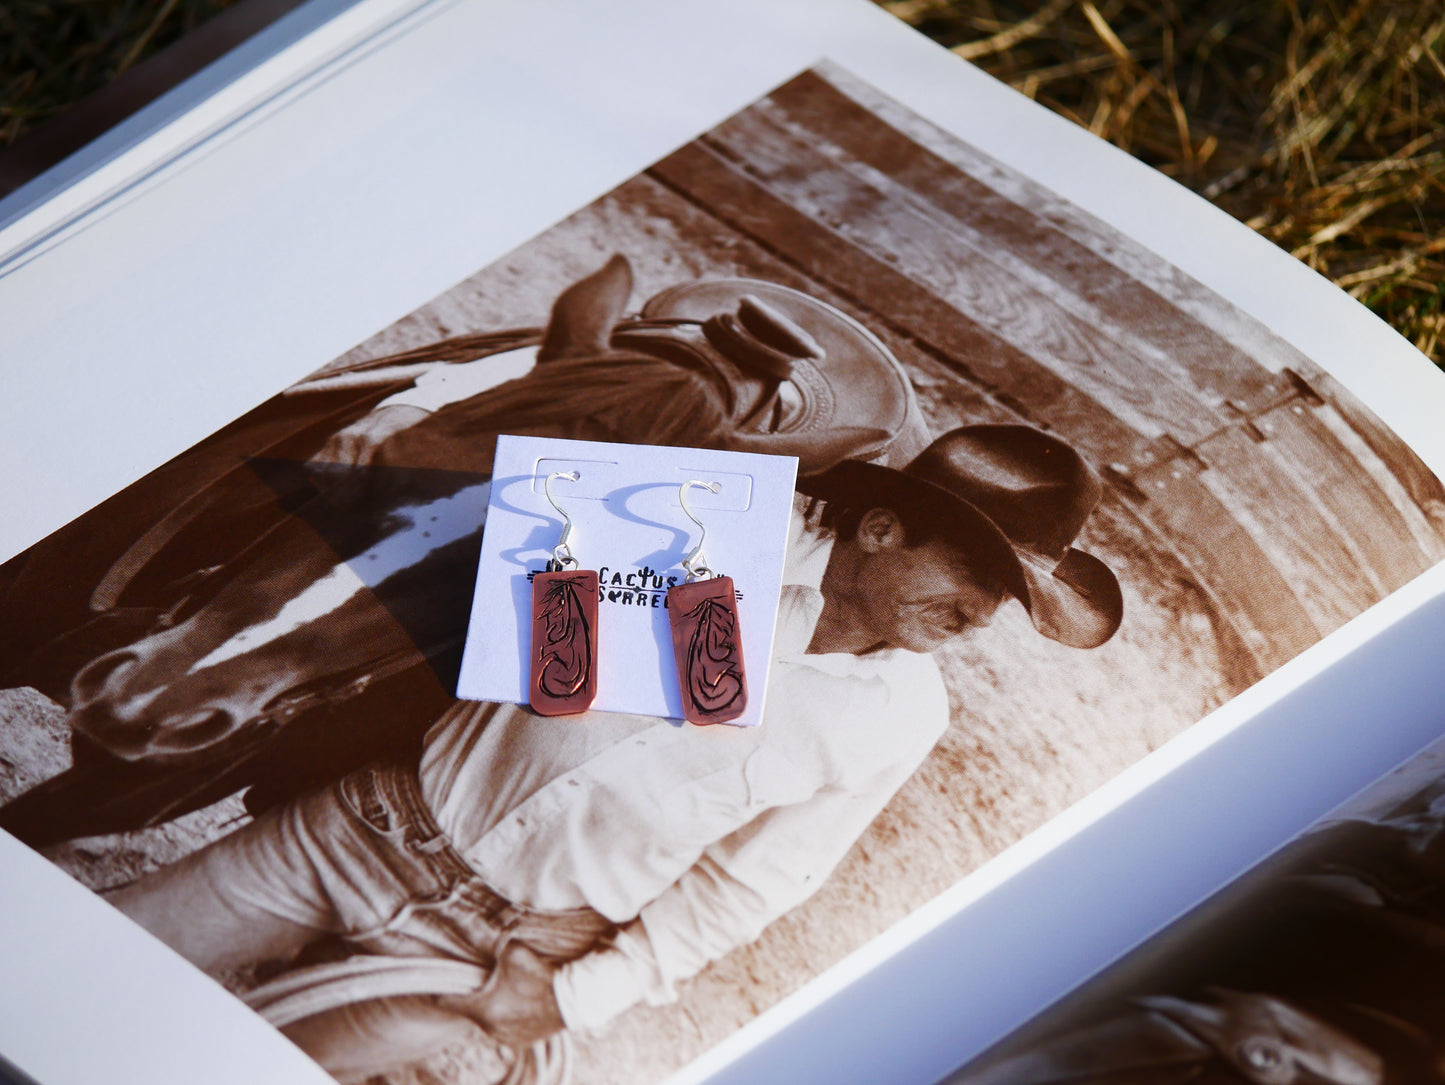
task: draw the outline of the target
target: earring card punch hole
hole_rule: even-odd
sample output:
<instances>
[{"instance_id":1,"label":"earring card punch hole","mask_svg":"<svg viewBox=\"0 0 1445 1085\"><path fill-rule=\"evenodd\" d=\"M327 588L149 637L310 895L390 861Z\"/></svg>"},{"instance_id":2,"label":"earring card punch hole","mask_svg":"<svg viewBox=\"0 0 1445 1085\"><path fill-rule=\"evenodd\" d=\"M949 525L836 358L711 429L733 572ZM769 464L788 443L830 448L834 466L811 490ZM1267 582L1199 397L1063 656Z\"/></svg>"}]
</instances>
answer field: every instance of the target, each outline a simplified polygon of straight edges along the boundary
<instances>
[{"instance_id":1,"label":"earring card punch hole","mask_svg":"<svg viewBox=\"0 0 1445 1085\"><path fill-rule=\"evenodd\" d=\"M752 503L755 480L752 474L719 471L715 468L681 465L672 472L674 490L667 503L672 510L681 510L680 496L676 488L686 480L705 478L719 487L716 493L701 487L693 487L688 493L688 502L691 508L703 516L712 511L740 513L747 512Z\"/></svg>"}]
</instances>

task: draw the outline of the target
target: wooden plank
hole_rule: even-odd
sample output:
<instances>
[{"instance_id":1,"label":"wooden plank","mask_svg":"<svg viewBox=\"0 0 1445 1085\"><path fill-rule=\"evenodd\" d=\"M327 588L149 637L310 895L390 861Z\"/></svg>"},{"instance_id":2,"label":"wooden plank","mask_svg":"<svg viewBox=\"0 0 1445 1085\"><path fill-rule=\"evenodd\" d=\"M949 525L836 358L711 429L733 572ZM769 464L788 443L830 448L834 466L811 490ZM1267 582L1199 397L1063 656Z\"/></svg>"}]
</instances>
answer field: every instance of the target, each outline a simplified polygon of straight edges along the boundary
<instances>
[{"instance_id":1,"label":"wooden plank","mask_svg":"<svg viewBox=\"0 0 1445 1085\"><path fill-rule=\"evenodd\" d=\"M1356 456L1375 457L1367 447L1346 448L1317 414L1335 412L1327 403L1313 408L1300 398L1279 405L1253 418L1253 424L1269 439L1269 445L1302 481L1361 556L1365 569L1373 574L1382 594L1396 589L1424 571L1442 556L1440 539L1426 536L1433 546L1422 547L1409 522L1378 484L1377 479ZM1424 520L1416 510L1416 522Z\"/></svg>"},{"instance_id":2,"label":"wooden plank","mask_svg":"<svg viewBox=\"0 0 1445 1085\"><path fill-rule=\"evenodd\" d=\"M1089 216L1051 190L1004 165L921 118L831 63L823 62L813 71L895 128L1022 207L1139 281L1216 333L1271 372L1300 365L1306 357L1256 319L1231 304L1147 248L1101 220Z\"/></svg>"},{"instance_id":3,"label":"wooden plank","mask_svg":"<svg viewBox=\"0 0 1445 1085\"><path fill-rule=\"evenodd\" d=\"M1333 407L1345 429L1338 425L1332 426L1341 440L1362 442L1373 454L1373 458L1361 457L1361 462L1378 465L1382 470L1380 480L1386 493L1391 495L1406 514L1419 541L1433 552L1445 554L1437 546L1445 537L1445 485L1406 443L1332 377L1308 363L1298 374L1312 391ZM1411 508L1423 516L1427 526L1421 525L1408 514ZM1402 502L1399 494L1407 495Z\"/></svg>"},{"instance_id":4,"label":"wooden plank","mask_svg":"<svg viewBox=\"0 0 1445 1085\"><path fill-rule=\"evenodd\" d=\"M938 435L963 425L979 423L1027 423L1027 418L951 373L941 372L932 359L918 351L904 340L889 344L909 371L920 407L934 434Z\"/></svg>"},{"instance_id":5,"label":"wooden plank","mask_svg":"<svg viewBox=\"0 0 1445 1085\"><path fill-rule=\"evenodd\" d=\"M1149 467L1132 480L1148 503L1140 508L1141 515L1158 528L1217 605L1254 657L1259 674L1267 674L1318 641L1320 631L1270 557L1210 488L1203 484L1195 467L1178 460Z\"/></svg>"},{"instance_id":6,"label":"wooden plank","mask_svg":"<svg viewBox=\"0 0 1445 1085\"><path fill-rule=\"evenodd\" d=\"M1313 411L1316 417L1342 446L1354 451L1358 462L1369 472L1382 494L1399 513L1414 544L1433 563L1445 560L1445 503L1426 497L1422 500L1405 488L1397 474L1379 458L1373 445L1366 443L1332 403L1328 402ZM1421 476L1433 479L1423 465L1419 464Z\"/></svg>"},{"instance_id":7,"label":"wooden plank","mask_svg":"<svg viewBox=\"0 0 1445 1085\"><path fill-rule=\"evenodd\" d=\"M1267 441L1256 441L1239 426L1230 426L1193 450L1209 468L1200 474L1201 481L1254 540L1256 546L1281 575L1321 634L1330 632L1378 600L1383 593L1338 522L1323 509L1313 487L1292 472Z\"/></svg>"},{"instance_id":8,"label":"wooden plank","mask_svg":"<svg viewBox=\"0 0 1445 1085\"><path fill-rule=\"evenodd\" d=\"M1208 672L1220 686L1220 699L1201 706L1184 727L1198 720L1201 715L1253 685L1267 673L1267 662L1254 651L1239 618L1239 607L1213 589L1185 559L1178 541L1157 518L1151 502L1138 500L1134 488L1106 484L1104 495L1089 521L1081 547L1105 559L1125 587L1125 616L1119 637L1153 643L1176 641L1166 668L1177 668L1183 659L1191 659L1200 672ZM1152 634L1140 634L1140 626L1159 622Z\"/></svg>"},{"instance_id":9,"label":"wooden plank","mask_svg":"<svg viewBox=\"0 0 1445 1085\"><path fill-rule=\"evenodd\" d=\"M637 298L643 298L658 289L686 279L719 276L754 277L796 288L832 305L863 323L886 345L907 371L933 434L971 422L1021 421L1020 415L941 362L911 336L906 336L816 277L811 276L646 174L633 178L608 195L596 218L605 223L604 235L632 259L637 280ZM599 232L600 222L590 221L577 224L589 235ZM570 237L562 243L570 250L579 247Z\"/></svg>"},{"instance_id":10,"label":"wooden plank","mask_svg":"<svg viewBox=\"0 0 1445 1085\"><path fill-rule=\"evenodd\" d=\"M811 71L791 80L754 107L768 113L772 120L831 148L830 157L876 187L896 186L977 246L992 253L1018 275L1028 270L1057 284L1092 308L1113 337L1132 342L1136 352L1165 368L1174 369L1215 403L1252 396L1269 382L1270 374L1233 344L1133 276L1095 254L1083 244L886 123Z\"/></svg>"},{"instance_id":11,"label":"wooden plank","mask_svg":"<svg viewBox=\"0 0 1445 1085\"><path fill-rule=\"evenodd\" d=\"M936 434L965 423L983 421L1021 421L1020 416L922 347L916 339L877 319L877 315L711 214L648 175L640 175L605 197L606 236L632 257L638 282L637 297L642 299L657 289L691 278L737 276L758 278L796 288L832 305L863 323L887 346L908 373L931 431ZM596 223L580 224L590 233L598 232ZM575 247L569 238L563 245Z\"/></svg>"},{"instance_id":12,"label":"wooden plank","mask_svg":"<svg viewBox=\"0 0 1445 1085\"><path fill-rule=\"evenodd\" d=\"M686 146L650 168L649 174L847 300L868 327L883 328L909 341L1029 421L1054 429L1098 464L1133 465L1150 459L1150 444L1085 393L984 328L880 258L858 249L826 226L784 202L700 143Z\"/></svg>"},{"instance_id":13,"label":"wooden plank","mask_svg":"<svg viewBox=\"0 0 1445 1085\"><path fill-rule=\"evenodd\" d=\"M762 110L749 110L726 121L704 137L778 198L829 227L862 250L884 260L984 328L1081 389L1142 435L1155 438L1169 432L1188 445L1202 438L1225 421L1200 393L1158 360L1139 357L1132 344L1103 330L1098 314L1071 312L1066 299L1026 281L991 252L951 232L948 219L928 216L907 201L883 192L840 168L808 140L776 126Z\"/></svg>"}]
</instances>

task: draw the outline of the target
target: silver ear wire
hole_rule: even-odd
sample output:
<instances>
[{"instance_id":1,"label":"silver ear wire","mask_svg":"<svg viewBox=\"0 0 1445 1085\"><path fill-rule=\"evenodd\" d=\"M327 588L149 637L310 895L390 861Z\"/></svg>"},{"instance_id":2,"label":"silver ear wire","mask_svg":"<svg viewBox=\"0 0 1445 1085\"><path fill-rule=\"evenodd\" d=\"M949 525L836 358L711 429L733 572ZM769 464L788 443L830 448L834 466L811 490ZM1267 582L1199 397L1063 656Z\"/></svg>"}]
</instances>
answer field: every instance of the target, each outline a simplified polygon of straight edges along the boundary
<instances>
[{"instance_id":1,"label":"silver ear wire","mask_svg":"<svg viewBox=\"0 0 1445 1085\"><path fill-rule=\"evenodd\" d=\"M699 528L701 532L697 545L684 557L682 564L687 574L687 583L699 579L705 579L714 575L708 566L702 550L706 536L706 527L693 512L687 501L687 492L690 487L697 486L707 489L710 493L717 494L721 488L721 483L692 479L683 483L679 492L679 501L684 512Z\"/></svg>"},{"instance_id":2,"label":"silver ear wire","mask_svg":"<svg viewBox=\"0 0 1445 1085\"><path fill-rule=\"evenodd\" d=\"M570 550L570 540L573 529L572 522L566 511L559 506L551 491L552 482L559 478L574 482L580 480L580 473L574 470L567 472L551 472L544 482L544 493L548 501L563 519L564 525L558 541L552 552L552 558L547 567L547 571L559 571L579 567L580 564Z\"/></svg>"}]
</instances>

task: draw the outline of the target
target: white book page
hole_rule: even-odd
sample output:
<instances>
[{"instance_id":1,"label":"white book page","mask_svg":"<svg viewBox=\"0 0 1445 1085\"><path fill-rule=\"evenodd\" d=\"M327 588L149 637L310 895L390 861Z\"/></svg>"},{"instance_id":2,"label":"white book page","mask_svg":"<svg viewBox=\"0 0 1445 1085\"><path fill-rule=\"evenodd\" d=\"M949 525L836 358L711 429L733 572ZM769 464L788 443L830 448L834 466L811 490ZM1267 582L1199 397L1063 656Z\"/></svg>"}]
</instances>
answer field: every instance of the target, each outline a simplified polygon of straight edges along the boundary
<instances>
[{"instance_id":1,"label":"white book page","mask_svg":"<svg viewBox=\"0 0 1445 1085\"><path fill-rule=\"evenodd\" d=\"M862 1L514 5L473 2L362 4L222 102L203 103L174 130L0 230L1 463L9 480L0 556L19 552L275 392L371 336L824 57L908 110L1117 229L1260 322L1344 385L1438 473L1445 472L1441 376L1405 342L1317 275L1172 183L989 79ZM1419 646L1439 642L1438 568L1273 673L691 1064L679 1080L741 1080L766 1058L769 1076L835 1082L872 1057L891 1080L928 1081L1439 732ZM153 1082L324 1080L313 1065L205 978L13 840L0 836L0 975L0 1052L46 1085L112 1078ZM389 28L383 49L353 48L372 26ZM265 82L298 88L272 100Z\"/></svg>"}]
</instances>

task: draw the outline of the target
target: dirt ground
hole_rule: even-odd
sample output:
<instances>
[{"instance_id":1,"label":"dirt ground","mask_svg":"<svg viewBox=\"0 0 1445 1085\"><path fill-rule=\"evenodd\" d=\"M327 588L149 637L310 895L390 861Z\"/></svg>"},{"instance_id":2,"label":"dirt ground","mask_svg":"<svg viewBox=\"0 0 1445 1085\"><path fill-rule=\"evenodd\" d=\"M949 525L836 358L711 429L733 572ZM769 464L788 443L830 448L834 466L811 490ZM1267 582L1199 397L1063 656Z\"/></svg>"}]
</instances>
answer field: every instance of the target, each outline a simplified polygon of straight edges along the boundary
<instances>
[{"instance_id":1,"label":"dirt ground","mask_svg":"<svg viewBox=\"0 0 1445 1085\"><path fill-rule=\"evenodd\" d=\"M249 819L238 796L234 796L151 830L82 838L43 850L42 854L90 889L100 891L116 887L183 856L240 826ZM64 709L31 688L0 690L0 803L70 767L69 731L64 724Z\"/></svg>"}]
</instances>

